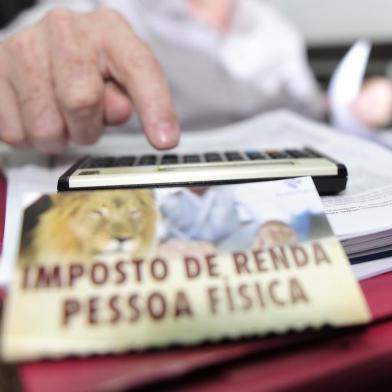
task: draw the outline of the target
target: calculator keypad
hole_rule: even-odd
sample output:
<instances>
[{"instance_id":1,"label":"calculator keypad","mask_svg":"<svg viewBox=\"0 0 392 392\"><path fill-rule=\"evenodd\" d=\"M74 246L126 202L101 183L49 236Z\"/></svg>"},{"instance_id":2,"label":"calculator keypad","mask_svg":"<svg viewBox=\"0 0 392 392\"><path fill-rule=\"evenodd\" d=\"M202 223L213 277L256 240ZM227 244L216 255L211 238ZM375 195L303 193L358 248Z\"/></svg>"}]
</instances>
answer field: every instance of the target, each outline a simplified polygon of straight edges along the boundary
<instances>
[{"instance_id":1,"label":"calculator keypad","mask_svg":"<svg viewBox=\"0 0 392 392\"><path fill-rule=\"evenodd\" d=\"M89 157L79 168L88 169L115 167L144 166L166 165L187 164L214 163L226 162L247 161L289 159L319 158L319 155L311 150L306 149L304 150L288 149L286 150L274 150L260 151L256 150L246 151L207 152L200 154L195 153L182 155L174 154L165 154L161 155L153 154L148 154L140 156L102 157Z\"/></svg>"}]
</instances>

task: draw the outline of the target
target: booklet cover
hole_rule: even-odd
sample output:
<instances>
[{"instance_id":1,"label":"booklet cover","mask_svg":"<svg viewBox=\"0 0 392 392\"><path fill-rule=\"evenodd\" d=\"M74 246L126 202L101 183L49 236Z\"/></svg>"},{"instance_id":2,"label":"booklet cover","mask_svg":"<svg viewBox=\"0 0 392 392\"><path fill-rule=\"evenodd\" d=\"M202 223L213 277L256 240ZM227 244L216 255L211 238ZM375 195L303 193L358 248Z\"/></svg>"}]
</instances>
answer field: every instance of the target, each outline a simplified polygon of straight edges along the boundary
<instances>
[{"instance_id":1,"label":"booklet cover","mask_svg":"<svg viewBox=\"0 0 392 392\"><path fill-rule=\"evenodd\" d=\"M309 177L270 182L188 188L171 188L77 192L27 197L19 253L13 283L7 300L3 328L2 357L10 361L128 351L170 347L175 344L190 345L244 337L253 337L326 326L349 326L369 322L369 311L342 247L332 233L313 182Z\"/></svg>"}]
</instances>

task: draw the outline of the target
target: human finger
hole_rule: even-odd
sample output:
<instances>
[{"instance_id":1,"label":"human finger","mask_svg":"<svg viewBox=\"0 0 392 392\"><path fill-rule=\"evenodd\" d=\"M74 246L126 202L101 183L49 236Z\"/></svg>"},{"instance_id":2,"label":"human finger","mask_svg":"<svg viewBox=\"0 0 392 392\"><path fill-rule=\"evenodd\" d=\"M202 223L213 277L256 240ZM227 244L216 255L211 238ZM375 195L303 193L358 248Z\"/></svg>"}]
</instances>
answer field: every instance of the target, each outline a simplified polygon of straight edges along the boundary
<instances>
[{"instance_id":1,"label":"human finger","mask_svg":"<svg viewBox=\"0 0 392 392\"><path fill-rule=\"evenodd\" d=\"M12 39L7 46L8 51L7 54L11 58L13 66L10 72L10 80L14 89L18 102L20 119L27 140L38 149L45 153L58 153L64 150L67 146L65 130L63 121L54 97L47 51L47 48L44 40L38 29L34 29L21 33Z\"/></svg>"},{"instance_id":2,"label":"human finger","mask_svg":"<svg viewBox=\"0 0 392 392\"><path fill-rule=\"evenodd\" d=\"M105 60L105 65L111 77L125 89L131 98L143 127L144 132L152 145L159 149L171 148L177 145L180 133L178 122L167 81L160 66L149 48L139 39L125 20L115 12L109 11L104 11L106 16L101 20L106 26L102 31L107 31L111 26L111 34L102 38Z\"/></svg>"},{"instance_id":3,"label":"human finger","mask_svg":"<svg viewBox=\"0 0 392 392\"><path fill-rule=\"evenodd\" d=\"M2 98L2 103L0 106L0 138L3 142L15 147L24 147L27 143L27 141L23 129L23 127L15 93L10 84L4 77L0 77L0 95Z\"/></svg>"},{"instance_id":4,"label":"human finger","mask_svg":"<svg viewBox=\"0 0 392 392\"><path fill-rule=\"evenodd\" d=\"M69 11L63 10L56 10L47 17L46 27L49 40L51 64L51 71L54 81L56 98L65 121L69 137L72 142L79 144L91 144L96 142L102 134L103 128L103 112L104 82L99 70L97 55L93 44L89 40L89 33L82 25L80 17Z\"/></svg>"}]
</instances>

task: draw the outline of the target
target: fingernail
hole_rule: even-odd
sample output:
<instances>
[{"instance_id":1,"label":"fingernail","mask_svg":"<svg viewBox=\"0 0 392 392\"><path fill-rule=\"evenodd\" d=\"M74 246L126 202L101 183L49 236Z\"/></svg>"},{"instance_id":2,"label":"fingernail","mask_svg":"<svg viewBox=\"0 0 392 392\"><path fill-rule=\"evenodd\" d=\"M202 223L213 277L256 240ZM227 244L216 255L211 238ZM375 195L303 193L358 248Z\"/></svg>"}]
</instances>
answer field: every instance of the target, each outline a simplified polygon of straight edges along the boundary
<instances>
[{"instance_id":1,"label":"fingernail","mask_svg":"<svg viewBox=\"0 0 392 392\"><path fill-rule=\"evenodd\" d=\"M154 134L155 134L155 138L158 144L157 148L158 147L165 148L169 148L174 147L178 144L179 140L180 130L178 124L166 123L160 123L156 128Z\"/></svg>"},{"instance_id":2,"label":"fingernail","mask_svg":"<svg viewBox=\"0 0 392 392\"><path fill-rule=\"evenodd\" d=\"M44 142L40 142L35 144L36 148L41 152L47 154L59 154L63 152L67 147L67 143L63 141L46 141Z\"/></svg>"}]
</instances>

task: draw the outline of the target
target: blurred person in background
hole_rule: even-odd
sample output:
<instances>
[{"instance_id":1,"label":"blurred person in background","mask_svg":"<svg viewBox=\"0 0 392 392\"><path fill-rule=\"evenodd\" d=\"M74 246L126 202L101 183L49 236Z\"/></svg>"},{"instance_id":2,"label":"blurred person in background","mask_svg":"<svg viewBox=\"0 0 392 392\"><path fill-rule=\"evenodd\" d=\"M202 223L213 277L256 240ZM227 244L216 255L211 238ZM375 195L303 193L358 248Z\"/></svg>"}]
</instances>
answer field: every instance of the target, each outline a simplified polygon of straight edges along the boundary
<instances>
[{"instance_id":1,"label":"blurred person in background","mask_svg":"<svg viewBox=\"0 0 392 392\"><path fill-rule=\"evenodd\" d=\"M137 123L129 121L133 114L137 114L142 128L151 144L158 149L172 148L179 142L180 130L204 129L236 122L273 109L287 108L314 119L323 119L327 110L325 98L319 89L307 62L304 41L294 26L274 9L270 2L257 0L42 0L22 14L0 34L0 140L16 147L32 146L45 153L62 153L70 143L91 144L98 140L105 126L124 125L125 129L138 127ZM380 121L366 114L366 96L373 94L374 88L368 85L363 97L351 108L358 117L378 125ZM381 117L387 117L382 109Z\"/></svg>"}]
</instances>

